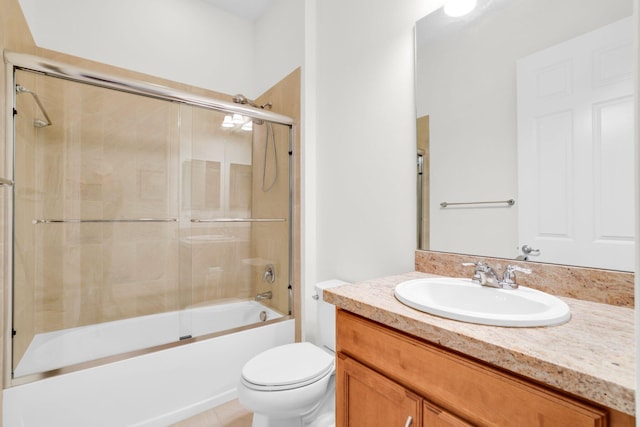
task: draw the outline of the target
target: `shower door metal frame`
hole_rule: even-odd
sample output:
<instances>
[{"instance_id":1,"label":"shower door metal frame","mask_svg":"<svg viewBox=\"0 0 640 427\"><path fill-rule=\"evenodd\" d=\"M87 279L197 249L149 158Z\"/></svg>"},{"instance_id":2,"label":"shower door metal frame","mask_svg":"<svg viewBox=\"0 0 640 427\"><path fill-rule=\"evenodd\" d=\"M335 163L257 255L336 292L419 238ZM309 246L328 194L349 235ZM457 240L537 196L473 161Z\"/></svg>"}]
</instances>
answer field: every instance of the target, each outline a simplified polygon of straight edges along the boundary
<instances>
[{"instance_id":1,"label":"shower door metal frame","mask_svg":"<svg viewBox=\"0 0 640 427\"><path fill-rule=\"evenodd\" d=\"M12 346L13 326L13 248L14 229L13 212L14 199L15 129L14 120L16 93L15 70L22 70L76 82L177 103L228 113L237 113L251 118L288 126L289 177L288 212L289 227L288 246L288 281L289 311L282 318L264 322L264 324L275 323L290 319L293 314L293 215L295 164L293 160L293 143L295 122L293 118L266 110L195 94L139 80L122 78L32 55L3 50L6 73L6 105L4 145L4 160L0 165L0 192L6 187L11 189L11 196L5 197L0 195L6 203L0 203L0 216L4 217L7 226L0 232L4 239L5 255L0 264L5 263L1 276L4 284L4 319L5 323L4 354L4 388L23 384L54 376L113 362L124 359L247 329L249 327L242 327L227 331L200 336L121 354L115 355L62 368L51 371L13 378L13 350Z\"/></svg>"}]
</instances>

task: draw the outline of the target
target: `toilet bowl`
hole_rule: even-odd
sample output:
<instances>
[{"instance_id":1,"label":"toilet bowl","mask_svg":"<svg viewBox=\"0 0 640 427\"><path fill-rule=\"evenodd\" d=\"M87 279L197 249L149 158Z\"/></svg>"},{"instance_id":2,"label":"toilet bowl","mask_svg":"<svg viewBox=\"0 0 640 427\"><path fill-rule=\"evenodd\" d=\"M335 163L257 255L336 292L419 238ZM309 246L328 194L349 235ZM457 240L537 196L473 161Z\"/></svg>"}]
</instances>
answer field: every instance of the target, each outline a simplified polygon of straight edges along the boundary
<instances>
[{"instance_id":1,"label":"toilet bowl","mask_svg":"<svg viewBox=\"0 0 640 427\"><path fill-rule=\"evenodd\" d=\"M254 413L252 427L332 427L335 422L334 406L335 386L335 306L322 301L322 290L347 283L339 280L332 280L316 284L318 308L317 312L319 335L322 348L309 342L293 343L272 348L257 355L244 365L240 382L238 386L238 398L241 404Z\"/></svg>"}]
</instances>

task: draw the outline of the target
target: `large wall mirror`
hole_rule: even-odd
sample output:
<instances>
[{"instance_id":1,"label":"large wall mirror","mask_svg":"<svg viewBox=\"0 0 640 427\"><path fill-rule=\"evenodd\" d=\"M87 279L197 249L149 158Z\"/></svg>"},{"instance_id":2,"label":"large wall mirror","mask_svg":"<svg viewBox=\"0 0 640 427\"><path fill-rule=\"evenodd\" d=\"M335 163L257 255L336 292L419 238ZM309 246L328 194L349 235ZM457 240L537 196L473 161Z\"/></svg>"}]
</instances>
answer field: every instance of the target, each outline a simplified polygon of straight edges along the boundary
<instances>
[{"instance_id":1,"label":"large wall mirror","mask_svg":"<svg viewBox=\"0 0 640 427\"><path fill-rule=\"evenodd\" d=\"M479 0L474 11L464 17L450 18L441 8L416 23L418 165L424 165L418 177L420 249L632 271L634 252L634 100L632 0Z\"/></svg>"}]
</instances>

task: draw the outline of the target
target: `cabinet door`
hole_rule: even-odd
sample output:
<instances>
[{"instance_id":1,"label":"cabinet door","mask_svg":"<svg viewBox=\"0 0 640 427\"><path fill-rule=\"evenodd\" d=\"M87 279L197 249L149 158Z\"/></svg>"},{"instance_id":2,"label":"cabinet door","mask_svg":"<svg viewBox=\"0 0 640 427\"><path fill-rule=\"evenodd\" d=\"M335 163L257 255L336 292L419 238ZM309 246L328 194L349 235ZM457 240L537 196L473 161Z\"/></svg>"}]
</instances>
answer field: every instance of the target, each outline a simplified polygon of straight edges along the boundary
<instances>
[{"instance_id":1,"label":"cabinet door","mask_svg":"<svg viewBox=\"0 0 640 427\"><path fill-rule=\"evenodd\" d=\"M337 359L336 384L336 427L419 427L423 424L421 418L422 404L422 399L391 380L374 371L339 353Z\"/></svg>"},{"instance_id":2,"label":"cabinet door","mask_svg":"<svg viewBox=\"0 0 640 427\"><path fill-rule=\"evenodd\" d=\"M424 401L423 408L423 427L472 427L474 426L429 402Z\"/></svg>"}]
</instances>

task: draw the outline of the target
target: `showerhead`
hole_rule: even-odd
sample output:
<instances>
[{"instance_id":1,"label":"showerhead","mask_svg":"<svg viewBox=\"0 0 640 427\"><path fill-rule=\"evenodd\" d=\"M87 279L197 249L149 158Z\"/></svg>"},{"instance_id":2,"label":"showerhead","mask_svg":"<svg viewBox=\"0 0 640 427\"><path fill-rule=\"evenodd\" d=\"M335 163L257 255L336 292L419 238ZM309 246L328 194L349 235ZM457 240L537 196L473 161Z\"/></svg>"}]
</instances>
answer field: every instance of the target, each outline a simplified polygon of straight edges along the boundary
<instances>
[{"instance_id":1,"label":"showerhead","mask_svg":"<svg viewBox=\"0 0 640 427\"><path fill-rule=\"evenodd\" d=\"M46 127L52 125L52 122L44 107L36 93L18 84L15 85L16 94L20 94L25 93L31 95L44 116L45 120L35 118L33 122L34 127L39 128Z\"/></svg>"}]
</instances>

